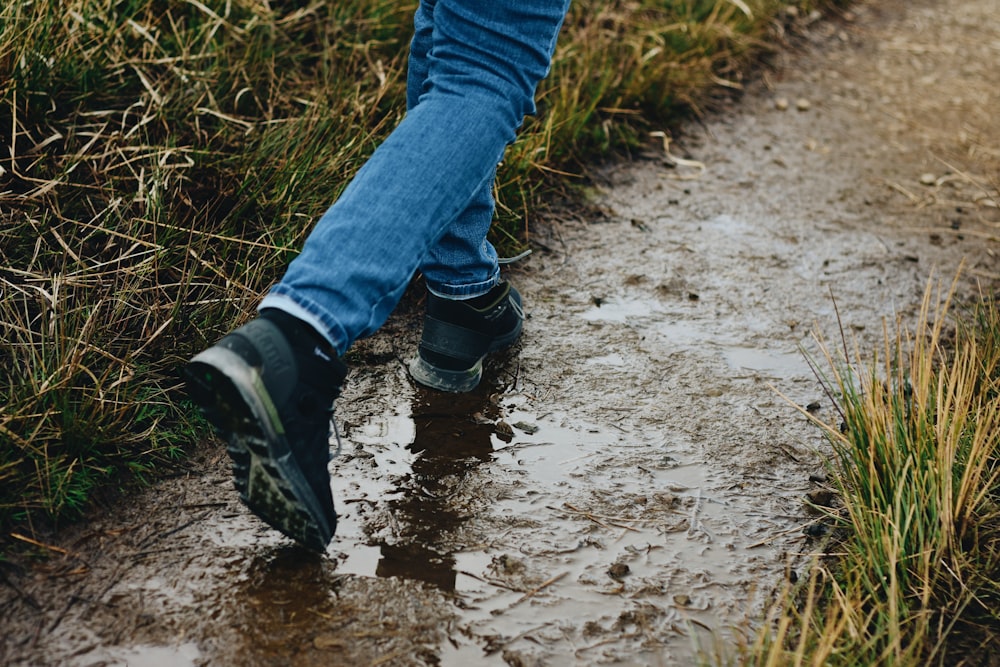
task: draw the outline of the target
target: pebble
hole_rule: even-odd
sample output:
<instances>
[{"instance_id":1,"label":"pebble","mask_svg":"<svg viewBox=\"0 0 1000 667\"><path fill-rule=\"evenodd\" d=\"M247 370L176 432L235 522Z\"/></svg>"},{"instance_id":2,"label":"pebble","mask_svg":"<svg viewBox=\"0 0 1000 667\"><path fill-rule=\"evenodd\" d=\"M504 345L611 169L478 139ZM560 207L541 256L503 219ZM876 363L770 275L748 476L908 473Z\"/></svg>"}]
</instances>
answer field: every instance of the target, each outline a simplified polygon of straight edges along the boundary
<instances>
[{"instance_id":1,"label":"pebble","mask_svg":"<svg viewBox=\"0 0 1000 667\"><path fill-rule=\"evenodd\" d=\"M808 99L803 98L799 98L796 102L796 106L797 110L802 111L806 111L810 109L812 105Z\"/></svg>"},{"instance_id":2,"label":"pebble","mask_svg":"<svg viewBox=\"0 0 1000 667\"><path fill-rule=\"evenodd\" d=\"M775 108L780 111L786 111L789 107L789 102L787 98L782 98L775 99Z\"/></svg>"},{"instance_id":3,"label":"pebble","mask_svg":"<svg viewBox=\"0 0 1000 667\"><path fill-rule=\"evenodd\" d=\"M513 427L529 435L533 435L539 431L539 427L535 424L530 423L522 421L514 423Z\"/></svg>"},{"instance_id":4,"label":"pebble","mask_svg":"<svg viewBox=\"0 0 1000 667\"><path fill-rule=\"evenodd\" d=\"M823 507L828 507L832 506L835 495L833 492L824 489L810 491L807 495L808 500L815 505Z\"/></svg>"},{"instance_id":5,"label":"pebble","mask_svg":"<svg viewBox=\"0 0 1000 667\"><path fill-rule=\"evenodd\" d=\"M498 438L507 442L509 442L514 436L513 428L506 422L502 420L500 420L495 423L494 431Z\"/></svg>"},{"instance_id":6,"label":"pebble","mask_svg":"<svg viewBox=\"0 0 1000 667\"><path fill-rule=\"evenodd\" d=\"M607 572L610 577L614 579L620 579L626 576L630 573L630 567L624 563L616 563L611 565Z\"/></svg>"},{"instance_id":7,"label":"pebble","mask_svg":"<svg viewBox=\"0 0 1000 667\"><path fill-rule=\"evenodd\" d=\"M828 525L821 523L815 523L809 525L804 528L803 532L810 537L820 537L824 535L828 532Z\"/></svg>"},{"instance_id":8,"label":"pebble","mask_svg":"<svg viewBox=\"0 0 1000 667\"><path fill-rule=\"evenodd\" d=\"M925 173L920 176L920 183L924 185L932 185L936 184L937 178L933 173Z\"/></svg>"}]
</instances>

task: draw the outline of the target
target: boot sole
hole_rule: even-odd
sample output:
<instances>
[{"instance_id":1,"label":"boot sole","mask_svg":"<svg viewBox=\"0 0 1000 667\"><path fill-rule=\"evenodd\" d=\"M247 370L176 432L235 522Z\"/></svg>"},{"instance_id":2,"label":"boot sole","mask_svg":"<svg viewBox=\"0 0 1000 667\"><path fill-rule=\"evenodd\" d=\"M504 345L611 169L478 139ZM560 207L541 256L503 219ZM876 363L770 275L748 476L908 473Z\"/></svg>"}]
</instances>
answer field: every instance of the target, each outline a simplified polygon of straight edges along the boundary
<instances>
[{"instance_id":1,"label":"boot sole","mask_svg":"<svg viewBox=\"0 0 1000 667\"><path fill-rule=\"evenodd\" d=\"M189 394L208 420L227 441L227 451L231 459L235 486L243 503L267 524L306 547L323 552L332 537L336 526L328 522L321 503L292 454L276 409L257 371L231 350L220 347L212 347L195 356L185 370Z\"/></svg>"}]
</instances>

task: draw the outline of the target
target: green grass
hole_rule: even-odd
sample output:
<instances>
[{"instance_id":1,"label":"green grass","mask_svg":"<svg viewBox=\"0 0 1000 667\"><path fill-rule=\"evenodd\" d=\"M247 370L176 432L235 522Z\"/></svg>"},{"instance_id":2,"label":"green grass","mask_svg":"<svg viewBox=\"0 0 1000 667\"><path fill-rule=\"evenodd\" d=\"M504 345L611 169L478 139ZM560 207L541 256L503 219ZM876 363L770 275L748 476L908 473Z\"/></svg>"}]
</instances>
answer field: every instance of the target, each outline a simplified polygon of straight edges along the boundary
<instances>
[{"instance_id":1,"label":"green grass","mask_svg":"<svg viewBox=\"0 0 1000 667\"><path fill-rule=\"evenodd\" d=\"M79 516L93 493L154 477L199 440L197 418L181 398L177 373L185 359L248 317L259 298L296 254L310 227L403 114L405 53L415 1L331 0L307 3L284 0L11 0L0 7L0 506L0 528ZM580 0L568 16L550 76L539 91L539 115L528 120L499 172L496 241L511 253L531 243L528 232L552 197L571 194L594 160L648 141L649 130L665 130L731 92L769 49L785 3L768 0L641 0L629 3Z\"/></svg>"}]
</instances>

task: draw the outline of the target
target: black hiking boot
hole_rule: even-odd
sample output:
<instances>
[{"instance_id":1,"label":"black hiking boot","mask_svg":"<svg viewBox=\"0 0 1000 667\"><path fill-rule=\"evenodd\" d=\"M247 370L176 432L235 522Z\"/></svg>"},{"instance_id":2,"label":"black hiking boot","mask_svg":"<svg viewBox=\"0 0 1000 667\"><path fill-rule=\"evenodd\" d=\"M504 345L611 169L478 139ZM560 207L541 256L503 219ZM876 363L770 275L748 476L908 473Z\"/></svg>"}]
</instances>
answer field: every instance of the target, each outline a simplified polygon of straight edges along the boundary
<instances>
[{"instance_id":1,"label":"black hiking boot","mask_svg":"<svg viewBox=\"0 0 1000 667\"><path fill-rule=\"evenodd\" d=\"M335 533L336 519L327 465L330 459L330 429L333 401L338 395L347 370L326 341L304 323L280 310L266 309L259 318L244 325L194 357L184 369L189 396L227 441L235 484L242 501L266 523L305 546L322 552Z\"/></svg>"},{"instance_id":2,"label":"black hiking boot","mask_svg":"<svg viewBox=\"0 0 1000 667\"><path fill-rule=\"evenodd\" d=\"M421 340L417 357L409 364L410 372L416 381L431 388L451 392L467 392L475 388L481 380L483 360L487 354L507 348L515 342L521 333L524 317L519 293L508 282L501 282L485 295L469 300L450 300L429 293Z\"/></svg>"}]
</instances>

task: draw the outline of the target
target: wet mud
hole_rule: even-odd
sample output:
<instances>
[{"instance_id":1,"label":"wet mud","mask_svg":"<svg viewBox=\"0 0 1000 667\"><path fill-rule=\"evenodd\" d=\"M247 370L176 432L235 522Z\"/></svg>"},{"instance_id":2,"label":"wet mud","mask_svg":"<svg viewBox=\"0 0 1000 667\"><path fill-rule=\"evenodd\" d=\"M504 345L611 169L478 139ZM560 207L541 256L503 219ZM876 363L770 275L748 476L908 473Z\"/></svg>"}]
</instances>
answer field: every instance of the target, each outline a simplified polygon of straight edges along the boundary
<instances>
[{"instance_id":1,"label":"wet mud","mask_svg":"<svg viewBox=\"0 0 1000 667\"><path fill-rule=\"evenodd\" d=\"M57 551L41 565L4 568L0 599L6 629L0 647L4 665L451 665L692 664L699 653L730 655L755 628L775 591L804 568L819 526L806 501L823 494L827 443L805 412L829 421L837 417L809 362L825 365L817 338L840 348L842 334L864 354L880 342L884 325L914 321L925 286L933 275L949 283L964 260L959 293L973 294L978 280L996 279L997 210L975 169L996 150L999 38L991 0L888 1L859 4L848 15L813 24L810 38L732 105L664 147L655 136L640 156L599 169L587 215L564 210L534 232L535 254L509 271L525 298L528 319L518 348L489 362L483 386L466 396L443 395L414 386L404 370L419 335L419 299L408 300L380 334L357 345L347 388L337 407L343 450L330 464L341 519L336 538L324 556L302 550L258 522L236 501L223 447L210 442L182 474L47 540Z\"/></svg>"}]
</instances>

